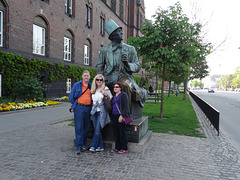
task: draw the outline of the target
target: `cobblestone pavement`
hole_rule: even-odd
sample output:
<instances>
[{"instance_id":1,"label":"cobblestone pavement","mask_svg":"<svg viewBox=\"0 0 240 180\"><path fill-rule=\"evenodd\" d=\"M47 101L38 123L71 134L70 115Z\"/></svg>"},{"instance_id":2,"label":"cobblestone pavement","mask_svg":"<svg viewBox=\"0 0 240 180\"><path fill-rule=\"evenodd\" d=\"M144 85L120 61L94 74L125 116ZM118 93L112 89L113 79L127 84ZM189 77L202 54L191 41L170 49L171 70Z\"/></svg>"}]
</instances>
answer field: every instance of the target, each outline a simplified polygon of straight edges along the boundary
<instances>
[{"instance_id":1,"label":"cobblestone pavement","mask_svg":"<svg viewBox=\"0 0 240 180\"><path fill-rule=\"evenodd\" d=\"M69 180L90 179L109 180L113 179L130 180L140 179L149 180L161 179L166 180L214 180L218 179L235 180L240 180L240 168L239 153L235 147L227 140L221 132L219 137L214 132L203 114L193 101L194 108L201 124L202 129L208 138L201 138L164 134L154 133L148 147L141 153L135 153L131 152L121 155L117 154L113 154L106 150L100 153L95 153L85 152L80 155L74 153L75 149L73 144L74 134L74 129L61 121L53 121L31 126L0 134L0 180L60 180L65 179Z\"/></svg>"}]
</instances>

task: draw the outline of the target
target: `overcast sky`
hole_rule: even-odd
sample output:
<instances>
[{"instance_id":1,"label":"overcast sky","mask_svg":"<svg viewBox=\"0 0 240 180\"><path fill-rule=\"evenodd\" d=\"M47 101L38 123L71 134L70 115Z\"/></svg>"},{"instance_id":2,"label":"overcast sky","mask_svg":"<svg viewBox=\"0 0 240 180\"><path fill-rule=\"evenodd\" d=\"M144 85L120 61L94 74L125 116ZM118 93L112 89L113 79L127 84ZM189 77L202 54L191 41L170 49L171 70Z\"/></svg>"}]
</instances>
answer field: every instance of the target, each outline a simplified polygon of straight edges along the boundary
<instances>
[{"instance_id":1,"label":"overcast sky","mask_svg":"<svg viewBox=\"0 0 240 180\"><path fill-rule=\"evenodd\" d=\"M208 23L204 30L207 32L207 37L205 37L208 41L214 45L217 45L227 37L227 41L224 46L220 48L215 52L211 54L207 57L208 64L210 68L210 75L217 74L230 74L234 73L236 67L240 65L240 7L240 0L222 0L178 0L180 2L183 9L183 13L187 15L190 19L195 11L198 19L202 24ZM176 4L177 0L145 0L145 11L147 19L151 19L151 17L156 11L159 6L164 9L166 9L170 6Z\"/></svg>"}]
</instances>

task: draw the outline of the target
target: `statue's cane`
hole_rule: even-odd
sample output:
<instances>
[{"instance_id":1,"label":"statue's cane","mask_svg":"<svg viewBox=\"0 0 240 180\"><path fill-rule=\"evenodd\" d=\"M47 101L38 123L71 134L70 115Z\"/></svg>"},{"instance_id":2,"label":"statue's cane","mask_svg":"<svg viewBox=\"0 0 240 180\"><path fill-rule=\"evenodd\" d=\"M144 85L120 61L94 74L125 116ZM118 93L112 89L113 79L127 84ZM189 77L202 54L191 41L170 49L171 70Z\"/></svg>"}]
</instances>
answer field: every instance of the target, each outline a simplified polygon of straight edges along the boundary
<instances>
[{"instance_id":1,"label":"statue's cane","mask_svg":"<svg viewBox=\"0 0 240 180\"><path fill-rule=\"evenodd\" d=\"M119 81L120 76L123 62L128 60L125 59L127 58L127 54L122 54L121 57L121 62L119 67L119 71L117 81Z\"/></svg>"}]
</instances>

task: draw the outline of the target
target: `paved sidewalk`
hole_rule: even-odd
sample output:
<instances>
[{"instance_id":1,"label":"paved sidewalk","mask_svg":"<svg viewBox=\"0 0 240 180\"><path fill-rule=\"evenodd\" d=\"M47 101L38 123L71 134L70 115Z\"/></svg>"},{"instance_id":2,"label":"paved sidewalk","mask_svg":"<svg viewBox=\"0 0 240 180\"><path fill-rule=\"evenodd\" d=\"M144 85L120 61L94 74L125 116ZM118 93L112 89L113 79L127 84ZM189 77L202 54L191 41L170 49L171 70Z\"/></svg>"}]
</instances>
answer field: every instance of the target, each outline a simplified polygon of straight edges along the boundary
<instances>
[{"instance_id":1,"label":"paved sidewalk","mask_svg":"<svg viewBox=\"0 0 240 180\"><path fill-rule=\"evenodd\" d=\"M60 120L54 120L20 128L10 131L0 133L0 179L3 180L66 180L90 179L109 180L133 180L137 179L150 180L155 180L159 179L168 180L214 180L218 179L235 180L240 180L240 168L239 153L235 147L227 140L221 132L219 137L210 127L206 118L193 101L193 103L196 113L207 138L199 138L166 134L162 134L154 133L149 145L143 153L129 153L121 155L117 154L113 154L106 150L100 153L94 153L87 152L77 155L74 153L75 149L73 144L74 134L74 129Z\"/></svg>"},{"instance_id":2,"label":"paved sidewalk","mask_svg":"<svg viewBox=\"0 0 240 180\"><path fill-rule=\"evenodd\" d=\"M64 120L73 118L73 113L70 113L68 109L70 108L70 103L66 102L62 102L62 103L57 105L47 106L37 108L27 109L17 111L1 112L0 115L0 133L9 131L14 130L28 126L34 125L41 124L45 122L62 121Z\"/></svg>"}]
</instances>

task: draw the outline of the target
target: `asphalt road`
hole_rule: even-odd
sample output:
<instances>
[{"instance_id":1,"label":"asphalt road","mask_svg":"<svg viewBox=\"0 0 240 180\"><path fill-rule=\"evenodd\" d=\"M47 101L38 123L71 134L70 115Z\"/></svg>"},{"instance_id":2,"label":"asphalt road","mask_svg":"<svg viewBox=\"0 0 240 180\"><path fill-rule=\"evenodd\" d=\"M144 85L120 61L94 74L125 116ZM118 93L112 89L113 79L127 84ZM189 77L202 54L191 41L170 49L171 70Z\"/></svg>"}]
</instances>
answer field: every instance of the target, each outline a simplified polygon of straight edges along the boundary
<instances>
[{"instance_id":1,"label":"asphalt road","mask_svg":"<svg viewBox=\"0 0 240 180\"><path fill-rule=\"evenodd\" d=\"M215 93L208 93L207 90L193 90L195 91L191 91L208 103L218 110L220 113L220 131L222 130L228 138L233 144L237 146L238 149L240 149L240 93L238 92L215 91Z\"/></svg>"}]
</instances>

